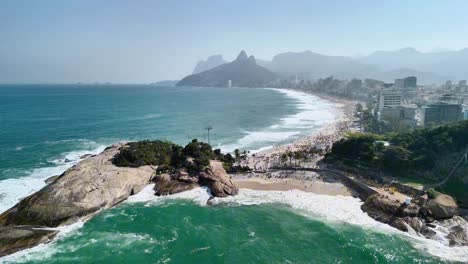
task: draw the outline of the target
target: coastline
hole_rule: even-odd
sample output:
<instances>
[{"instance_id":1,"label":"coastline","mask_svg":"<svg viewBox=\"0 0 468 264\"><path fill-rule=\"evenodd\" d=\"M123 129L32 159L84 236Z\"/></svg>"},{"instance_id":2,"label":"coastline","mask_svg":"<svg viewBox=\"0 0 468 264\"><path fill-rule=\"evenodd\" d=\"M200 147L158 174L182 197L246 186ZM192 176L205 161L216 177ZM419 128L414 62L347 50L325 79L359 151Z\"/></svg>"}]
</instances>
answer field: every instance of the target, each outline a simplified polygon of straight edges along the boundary
<instances>
[{"instance_id":1,"label":"coastline","mask_svg":"<svg viewBox=\"0 0 468 264\"><path fill-rule=\"evenodd\" d=\"M354 123L355 123L354 111L358 101L341 99L343 98L325 97L313 93L306 93L318 97L337 104L337 109L340 113L339 117L329 124L324 126L316 132L310 134L297 139L292 142L276 146L268 149L253 153L248 154L245 160L240 162L240 166L249 166L256 172L266 172L270 169L276 167L280 167L281 163L281 154L301 150L306 150L312 148L327 150L332 147L333 143L341 139L348 131L354 132L358 130ZM304 167L315 167L317 163L324 156L316 155L310 160L304 163ZM298 91L305 93L305 91Z\"/></svg>"},{"instance_id":2,"label":"coastline","mask_svg":"<svg viewBox=\"0 0 468 264\"><path fill-rule=\"evenodd\" d=\"M269 179L261 177L251 177L246 179L238 178L233 178L233 182L241 189L246 189L264 191L289 191L296 190L318 194L322 195L337 196L352 196L352 192L346 187L342 184L337 182L333 183L326 182L322 180L318 179L313 180L307 179L302 179L302 180L293 178L277 179Z\"/></svg>"},{"instance_id":3,"label":"coastline","mask_svg":"<svg viewBox=\"0 0 468 264\"><path fill-rule=\"evenodd\" d=\"M286 171L280 171L277 173L263 172L261 170L252 174L237 174L231 175L233 181L240 188L261 191L265 191L268 195L280 192L279 196L283 199L283 196L296 196L297 199L316 194L322 195L322 197L316 199L340 199L341 203L340 208L349 206L351 201L355 203L354 209L367 221L371 221L365 212L360 210L361 202L356 198L351 197L353 195L351 191L341 183L312 172ZM329 147L335 140L339 140L348 129L354 129L352 126L353 119L352 112L355 102L350 100L345 103L342 100L338 99L343 105L339 109L343 111L343 115L333 123L325 126L317 132L297 140L292 143L279 146L273 149L263 151L250 156L257 168L262 161L266 164L265 157L273 157L280 154L285 151L289 151L298 150L304 147L309 147L319 142L321 147ZM316 162L322 157L319 156L303 165L312 167L317 165ZM332 215L336 212L332 210L339 207L330 208ZM362 223L356 223L356 225L366 226L366 224ZM234 199L238 199L232 197L225 200ZM372 220L371 224L378 224ZM339 206L334 203L329 205ZM304 201L304 203L310 203L310 201ZM314 209L309 210L313 213ZM279 199L278 201L284 201Z\"/></svg>"}]
</instances>

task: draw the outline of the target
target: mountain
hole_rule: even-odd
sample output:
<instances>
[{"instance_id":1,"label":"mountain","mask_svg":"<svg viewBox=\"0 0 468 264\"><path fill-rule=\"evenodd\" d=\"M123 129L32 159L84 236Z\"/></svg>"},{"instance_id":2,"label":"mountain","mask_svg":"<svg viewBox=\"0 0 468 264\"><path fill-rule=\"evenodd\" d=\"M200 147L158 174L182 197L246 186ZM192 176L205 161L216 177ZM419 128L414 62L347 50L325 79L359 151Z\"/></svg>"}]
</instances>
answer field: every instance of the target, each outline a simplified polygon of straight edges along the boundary
<instances>
[{"instance_id":1,"label":"mountain","mask_svg":"<svg viewBox=\"0 0 468 264\"><path fill-rule=\"evenodd\" d=\"M468 79L468 48L460 50L454 51L424 52L417 51L413 48L408 47L403 49L392 51L377 51L368 56L358 59L359 62L378 66L385 70L393 70L401 68L407 68L419 71L436 73L442 75L451 76L452 79Z\"/></svg>"},{"instance_id":2,"label":"mountain","mask_svg":"<svg viewBox=\"0 0 468 264\"><path fill-rule=\"evenodd\" d=\"M222 56L222 55L217 54L219 55L213 55L209 57L205 60L202 60L197 63L194 69L192 74L196 74L213 68L226 63L227 61L224 60Z\"/></svg>"},{"instance_id":3,"label":"mountain","mask_svg":"<svg viewBox=\"0 0 468 264\"><path fill-rule=\"evenodd\" d=\"M177 84L178 80L161 80L163 81L159 81L152 83L150 84L156 86L170 87L175 86Z\"/></svg>"},{"instance_id":4,"label":"mountain","mask_svg":"<svg viewBox=\"0 0 468 264\"><path fill-rule=\"evenodd\" d=\"M312 79L325 78L331 76L347 79L358 78L362 79L367 78L377 79L387 82L392 82L397 78L402 78L408 76L417 76L419 84L443 83L447 80L468 79L468 48L457 51L445 51L422 53L410 47L394 51L377 51L368 56L356 58L341 56L330 56L317 53L311 51L297 52L289 52L277 54L271 61L263 60L256 60L257 64L285 78L297 75L303 79Z\"/></svg>"},{"instance_id":5,"label":"mountain","mask_svg":"<svg viewBox=\"0 0 468 264\"><path fill-rule=\"evenodd\" d=\"M265 64L265 67L276 73L280 74L286 77L296 74L302 78L309 79L325 78L331 76L348 79L355 78L371 78L381 80L387 82L393 82L395 78L400 78L408 76L416 76L420 83L428 84L433 83L441 83L446 81L449 77L423 71L417 70L407 67L384 68L379 65L375 65L370 63L366 63L358 59L344 56L330 56L308 51L302 52L288 52L279 54L273 57L270 63Z\"/></svg>"},{"instance_id":6,"label":"mountain","mask_svg":"<svg viewBox=\"0 0 468 264\"><path fill-rule=\"evenodd\" d=\"M277 79L277 75L263 67L257 65L254 56L248 57L245 51L241 51L237 58L232 62L223 64L209 70L187 76L180 81L176 86L211 86L222 87L228 85L229 80L231 80L233 86L242 87L251 87L262 86L269 82L273 81Z\"/></svg>"}]
</instances>

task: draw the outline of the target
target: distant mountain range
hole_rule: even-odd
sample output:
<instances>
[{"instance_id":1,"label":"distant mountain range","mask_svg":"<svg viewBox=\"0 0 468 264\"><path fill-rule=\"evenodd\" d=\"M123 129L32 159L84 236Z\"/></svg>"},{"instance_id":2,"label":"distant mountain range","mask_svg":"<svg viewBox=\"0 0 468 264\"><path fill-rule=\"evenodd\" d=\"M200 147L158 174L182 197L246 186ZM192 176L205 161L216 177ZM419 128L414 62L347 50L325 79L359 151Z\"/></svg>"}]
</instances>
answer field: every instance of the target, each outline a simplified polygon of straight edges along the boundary
<instances>
[{"instance_id":1,"label":"distant mountain range","mask_svg":"<svg viewBox=\"0 0 468 264\"><path fill-rule=\"evenodd\" d=\"M300 78L307 79L314 79L332 76L339 78L370 78L377 79L388 82L394 81L394 79L409 76L414 76L418 77L418 83L423 84L442 83L449 79L453 80L468 79L468 48L457 51L445 51L424 53L411 48L406 48L394 51L377 51L368 56L357 58L342 56L329 56L309 51L299 52L288 52L279 54L273 57L272 61L262 60L256 60L257 64L283 77L289 77L297 74ZM221 55L215 55L204 61L199 62L194 71L199 72L199 69L207 70L225 63Z\"/></svg>"},{"instance_id":2,"label":"distant mountain range","mask_svg":"<svg viewBox=\"0 0 468 264\"><path fill-rule=\"evenodd\" d=\"M177 83L177 86L215 86L219 87L228 86L229 81L230 79L233 86L244 87L254 87L263 85L266 83L273 81L278 78L278 76L264 67L257 65L255 58L252 56L248 57L245 51L241 51L237 58L232 62L219 65L211 69L187 76Z\"/></svg>"},{"instance_id":3,"label":"distant mountain range","mask_svg":"<svg viewBox=\"0 0 468 264\"><path fill-rule=\"evenodd\" d=\"M219 65L227 63L228 62L224 60L222 56L222 55L217 54L219 55L213 55L209 57L205 60L202 60L197 63L194 69L192 74L196 74L213 68L219 66Z\"/></svg>"}]
</instances>

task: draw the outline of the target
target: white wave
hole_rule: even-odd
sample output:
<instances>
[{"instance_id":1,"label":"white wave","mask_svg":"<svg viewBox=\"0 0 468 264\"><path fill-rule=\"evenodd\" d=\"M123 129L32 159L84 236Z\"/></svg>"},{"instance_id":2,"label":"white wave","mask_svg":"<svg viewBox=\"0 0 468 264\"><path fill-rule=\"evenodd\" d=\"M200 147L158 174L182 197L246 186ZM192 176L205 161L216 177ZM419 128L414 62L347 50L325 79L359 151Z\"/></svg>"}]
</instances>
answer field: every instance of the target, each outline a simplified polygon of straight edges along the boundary
<instances>
[{"instance_id":1,"label":"white wave","mask_svg":"<svg viewBox=\"0 0 468 264\"><path fill-rule=\"evenodd\" d=\"M290 98L296 101L295 106L300 111L296 114L290 115L282 118L279 123L258 131L246 131L244 136L234 143L219 146L224 151L231 152L237 148L244 150L260 149L265 150L265 146L273 147L270 145L290 142L302 132L312 133L317 132L325 126L339 119L343 114L338 108L340 104L334 103L310 94L293 90L270 88L264 88L281 93ZM259 151L250 151L254 153Z\"/></svg>"},{"instance_id":2,"label":"white wave","mask_svg":"<svg viewBox=\"0 0 468 264\"><path fill-rule=\"evenodd\" d=\"M403 232L373 219L361 210L362 201L360 199L348 196L334 196L322 195L295 190L287 191L260 191L245 189L241 189L238 195L224 198L214 198L209 202L214 205L242 206L249 205L271 204L278 203L287 205L297 210L296 212L305 216L321 220L328 224L338 223L342 223L355 225L381 233L397 235L407 239L414 247L424 253L428 253L444 260L453 261L468 262L468 247L449 247L446 239L442 235L440 240L436 240L428 239L420 235ZM146 206L153 206L172 199L185 199L205 207L209 198L211 197L208 190L204 188L198 188L185 192L173 195L159 197L155 196L153 191L154 185L150 185L141 192L129 199L128 202L146 202Z\"/></svg>"},{"instance_id":3,"label":"white wave","mask_svg":"<svg viewBox=\"0 0 468 264\"><path fill-rule=\"evenodd\" d=\"M83 221L79 221L75 223L70 225L54 228L44 228L42 229L55 230L60 231L56 236L51 243L44 244L40 244L32 248L27 249L16 252L10 255L5 256L0 259L0 263L16 263L31 262L49 259L56 253L58 252L58 248L54 245L59 241L69 236L77 233L79 229L83 227L84 223Z\"/></svg>"},{"instance_id":4,"label":"white wave","mask_svg":"<svg viewBox=\"0 0 468 264\"><path fill-rule=\"evenodd\" d=\"M204 206L206 205L208 200L211 196L209 189L205 187L201 187L197 188L187 191L171 195L163 196L154 196L154 188L155 184L151 184L146 186L143 190L136 194L128 198L126 202L129 203L142 202L146 202L148 206L162 203L169 200L178 199L182 199L191 201L199 205Z\"/></svg>"},{"instance_id":5,"label":"white wave","mask_svg":"<svg viewBox=\"0 0 468 264\"><path fill-rule=\"evenodd\" d=\"M322 126L330 123L341 117L342 113L336 109L342 105L334 103L313 95L298 91L283 89L271 89L281 93L282 93L291 98L297 100L297 107L300 111L299 113L283 118L282 123L275 128L309 128L315 126Z\"/></svg>"},{"instance_id":6,"label":"white wave","mask_svg":"<svg viewBox=\"0 0 468 264\"><path fill-rule=\"evenodd\" d=\"M49 161L57 165L56 166L46 167L35 169L30 171L27 176L16 178L11 178L0 181L0 212L3 212L13 206L22 199L31 194L41 189L46 185L44 181L49 177L62 174L66 170L79 162L82 156L88 154L98 154L104 150L105 146L94 143L93 148L95 149L74 151L64 153L60 158ZM86 144L91 144L87 141L82 141Z\"/></svg>"}]
</instances>

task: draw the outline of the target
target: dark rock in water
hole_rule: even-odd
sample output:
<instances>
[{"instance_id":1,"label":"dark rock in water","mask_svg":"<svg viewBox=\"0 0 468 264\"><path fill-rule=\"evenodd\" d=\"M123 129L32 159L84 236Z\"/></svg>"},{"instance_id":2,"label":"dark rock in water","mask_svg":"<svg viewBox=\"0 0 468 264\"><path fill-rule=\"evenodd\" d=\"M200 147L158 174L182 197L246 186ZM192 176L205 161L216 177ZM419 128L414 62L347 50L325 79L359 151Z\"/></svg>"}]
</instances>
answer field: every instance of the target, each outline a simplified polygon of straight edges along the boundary
<instances>
[{"instance_id":1,"label":"dark rock in water","mask_svg":"<svg viewBox=\"0 0 468 264\"><path fill-rule=\"evenodd\" d=\"M49 242L59 231L51 230L36 229L30 226L10 227L4 227L0 226L0 257L19 251L25 249L35 246L39 244Z\"/></svg>"},{"instance_id":2,"label":"dark rock in water","mask_svg":"<svg viewBox=\"0 0 468 264\"><path fill-rule=\"evenodd\" d=\"M155 187L154 186L155 195L159 196L164 195L168 195L178 193L189 190L199 187L198 183L194 182L179 181L179 179L171 177L171 175L167 174L163 174L158 176L157 175L154 179Z\"/></svg>"},{"instance_id":3,"label":"dark rock in water","mask_svg":"<svg viewBox=\"0 0 468 264\"><path fill-rule=\"evenodd\" d=\"M458 208L458 207L454 199L450 196L443 194L438 194L436 198L432 199L427 202L426 207L429 211L431 216L436 220L452 218L453 216L457 214Z\"/></svg>"},{"instance_id":4,"label":"dark rock in water","mask_svg":"<svg viewBox=\"0 0 468 264\"><path fill-rule=\"evenodd\" d=\"M64 163L68 163L72 161L73 160L67 159L63 160L66 162Z\"/></svg>"},{"instance_id":5,"label":"dark rock in water","mask_svg":"<svg viewBox=\"0 0 468 264\"><path fill-rule=\"evenodd\" d=\"M435 237L436 233L435 231L429 228L431 226L423 226L421 232L421 234L425 236L425 237L429 239L433 239Z\"/></svg>"},{"instance_id":6,"label":"dark rock in water","mask_svg":"<svg viewBox=\"0 0 468 264\"><path fill-rule=\"evenodd\" d=\"M224 169L221 162L217 161L210 161L210 165L209 168L199 174L199 181L201 185L206 186L211 190L213 196L218 197L225 197L229 195L234 195L238 194L238 189L231 180L229 176Z\"/></svg>"},{"instance_id":7,"label":"dark rock in water","mask_svg":"<svg viewBox=\"0 0 468 264\"><path fill-rule=\"evenodd\" d=\"M419 233L420 233L423 228L424 224L422 220L420 218L416 217L405 217L404 219L407 224L415 231Z\"/></svg>"},{"instance_id":8,"label":"dark rock in water","mask_svg":"<svg viewBox=\"0 0 468 264\"><path fill-rule=\"evenodd\" d=\"M408 231L408 227L406 221L404 219L400 218L394 218L390 224L390 225L404 232L406 232Z\"/></svg>"},{"instance_id":9,"label":"dark rock in water","mask_svg":"<svg viewBox=\"0 0 468 264\"><path fill-rule=\"evenodd\" d=\"M468 235L464 228L462 226L458 225L457 226L453 226L450 230L450 232L448 236L450 246L468 246Z\"/></svg>"}]
</instances>

